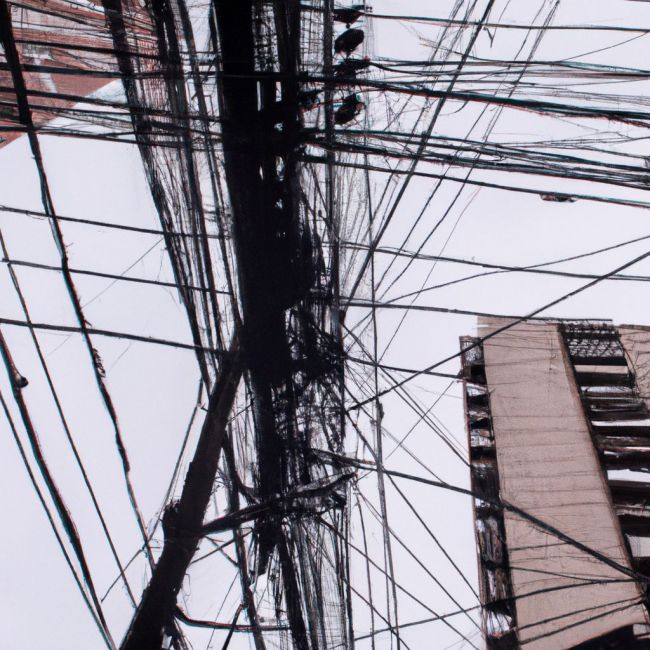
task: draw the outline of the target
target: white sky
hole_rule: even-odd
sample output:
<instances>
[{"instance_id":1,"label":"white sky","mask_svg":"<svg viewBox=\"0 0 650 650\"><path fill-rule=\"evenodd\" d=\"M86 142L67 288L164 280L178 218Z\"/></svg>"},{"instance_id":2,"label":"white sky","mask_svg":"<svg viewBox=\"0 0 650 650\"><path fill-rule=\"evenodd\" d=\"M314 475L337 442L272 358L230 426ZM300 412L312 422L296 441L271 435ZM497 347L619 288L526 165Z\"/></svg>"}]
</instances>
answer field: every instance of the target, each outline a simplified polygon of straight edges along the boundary
<instances>
[{"instance_id":1,"label":"white sky","mask_svg":"<svg viewBox=\"0 0 650 650\"><path fill-rule=\"evenodd\" d=\"M0 608L4 613L2 647L30 650L91 650L104 647L74 585L21 462L5 418L0 418L0 479L5 524L0 541ZM584 201L568 204L545 203L538 196L467 187L423 252L509 265L526 265L577 254L649 234L648 210ZM129 452L134 486L146 522L157 516L197 395L199 377L193 352L95 336ZM139 537L129 507L112 431L78 335L38 332L71 429L124 563L139 548ZM68 138L40 137L58 214L156 228L157 220L135 147ZM20 372L31 381L24 393L47 459L80 531L99 594L104 594L116 576L116 570L59 423L26 328L2 326ZM185 313L172 289L75 276L91 326L190 343ZM71 267L173 281L163 245L158 237L67 223L63 225ZM415 304L522 315L583 284L584 280L506 273L427 292ZM410 313L384 360L385 364L421 369L457 351L460 335L475 333L474 317L424 312ZM400 484L431 529L473 583L477 581L470 500L458 495ZM646 282L608 282L587 291L553 309L547 316L609 318L619 322L648 324ZM464 607L474 606L474 598L393 490L389 490L388 516L395 531ZM0 205L41 210L36 172L27 141L23 138L0 150ZM74 316L59 273L15 267L34 322L74 325ZM55 265L60 263L47 221L0 210L0 225L11 259ZM621 126L599 119L580 125L506 109L495 126L493 138L515 142L580 133L611 132ZM650 25L650 12L645 3L561 0L553 24ZM429 46L417 37L436 38L439 28L374 20L370 55L424 60ZM186 608L196 618L215 617L233 572L222 564L204 562L190 570ZM468 486L467 468L427 428L419 424L408 438L408 449L438 476L455 485ZM629 35L564 32L546 34L534 58L550 60L572 57L625 40ZM441 614L457 608L395 543L396 579ZM649 200L647 192L573 183L476 171L471 178L508 184ZM418 179L412 183L382 243L397 246L431 189L431 180ZM432 409L432 418L465 447L460 383L455 383ZM562 266L563 270L602 274L649 249L646 241ZM604 64L647 68L648 37L581 59ZM482 108L448 102L433 134L462 136ZM508 58L518 49L525 32L500 32L481 35L474 52L481 57ZM403 635L412 648L446 648L459 639L440 623L408 628ZM543 6L538 23L543 21L554 2L498 2L491 19L527 24ZM446 182L436 195L407 248L414 250L445 211L460 185ZM452 2L376 1L375 13L450 15ZM118 585L105 600L106 612L118 642L132 613L124 589ZM386 430L401 439L416 419L393 395L383 400ZM450 380L419 377L410 383L415 397L428 408L448 386ZM24 320L5 265L0 266L1 317ZM431 269L431 262L416 262L383 300L418 289ZM481 270L439 262L427 284L440 284ZM403 312L379 310L380 349L387 343ZM386 461L388 467L426 476L425 470L401 450ZM647 81L599 88L603 92L649 96ZM400 596L400 619L407 622L428 616L424 610ZM373 93L367 99L373 123L382 124L386 114L384 98ZM127 572L135 590L145 584L145 564L140 556ZM381 540L376 527L368 539L372 555L381 562ZM452 621L479 643L474 625L461 615ZM189 636L197 648L208 647L210 634L192 631ZM233 596L216 620L230 621L238 602ZM361 481L364 494L376 504L372 476ZM357 631L367 631L367 613L358 605ZM364 565L354 565L354 577L365 592ZM650 275L648 260L625 272ZM238 635L230 648L248 648L245 635ZM387 633L377 638L377 649L391 647ZM0 372L0 390L10 397L6 376ZM378 175L372 178L377 195L386 178ZM440 370L455 373L459 368L457 359ZM627 149L644 154L647 140ZM472 17L479 18L486 2L478 2ZM365 309L348 314L349 327ZM213 647L220 648L224 635L215 635ZM375 594L382 594L382 581L375 579ZM389 453L395 445L386 437L385 450ZM483 125L496 110L489 107Z\"/></svg>"}]
</instances>

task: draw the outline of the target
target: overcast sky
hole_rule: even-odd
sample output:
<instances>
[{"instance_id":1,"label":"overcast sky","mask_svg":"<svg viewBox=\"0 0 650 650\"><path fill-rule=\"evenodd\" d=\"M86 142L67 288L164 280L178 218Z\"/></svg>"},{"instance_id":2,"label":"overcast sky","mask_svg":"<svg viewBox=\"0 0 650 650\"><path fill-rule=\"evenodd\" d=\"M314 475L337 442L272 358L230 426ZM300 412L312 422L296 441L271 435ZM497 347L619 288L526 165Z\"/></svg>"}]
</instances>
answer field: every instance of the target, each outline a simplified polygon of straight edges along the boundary
<instances>
[{"instance_id":1,"label":"overcast sky","mask_svg":"<svg viewBox=\"0 0 650 650\"><path fill-rule=\"evenodd\" d=\"M542 202L539 195L468 186L446 181L433 198L406 248L417 250L438 220L447 215L421 252L506 265L542 263L650 235L649 210L586 200L569 203ZM0 482L5 523L0 541L0 608L4 613L2 647L30 650L88 650L105 647L80 597L26 473L4 415L0 419ZM115 338L95 337L129 452L134 488L146 522L153 521L160 511L181 442L197 400L199 376L193 352ZM78 335L58 332L37 333L68 421L123 563L137 553L140 539L129 505L112 430L94 382L86 352ZM57 211L62 215L155 228L158 223L136 148L130 145L43 136L40 141ZM83 539L98 592L104 596L116 577L116 568L71 453L27 329L3 325L2 332L10 344L17 368L30 382L24 392L42 447ZM75 279L91 326L190 343L185 313L173 289L77 275ZM173 281L161 237L66 222L64 232L72 268ZM587 281L504 272L425 292L414 304L516 315L526 314ZM407 316L382 360L389 365L421 369L458 351L458 336L475 333L475 317L413 310ZM490 20L522 24L543 23L556 5L553 24L650 25L650 13L644 3L620 1L500 2ZM401 488L473 585L476 581L475 551L470 502L466 497L406 484ZM535 60L570 59L647 69L648 37L624 33L548 32L537 45ZM608 282L580 294L543 315L578 318L608 318L618 322L649 324L647 282ZM633 133L632 129L604 120L574 121L503 109L491 132L494 140L513 143L544 141L553 138ZM392 489L387 506L392 527L463 607L476 605L474 596ZM430 477L425 468L454 485L468 486L467 467L421 422L407 437L411 455L400 449L385 462L388 467ZM226 564L205 562L192 567L184 604L194 617L230 621L239 602L236 592L223 599L235 571ZM428 58L440 27L375 19L368 26L368 56L420 60ZM38 179L26 138L0 149L0 205L41 211ZM11 259L57 266L60 261L47 220L0 210L0 225ZM74 315L59 273L16 266L33 322L74 325ZM409 383L414 395L435 421L462 449L466 446L460 383L449 379L419 377ZM472 172L471 179L516 186L649 201L648 192L491 172ZM409 303L401 296L424 286L443 284L482 270L445 262L416 262L380 299ZM441 614L457 606L396 543L396 579ZM480 140L498 108L447 102L433 134L464 138L474 120L480 120L473 136ZM473 55L485 58L527 58L534 40L523 31L491 29L480 34ZM432 191L432 179L413 180L381 244L397 247ZM556 267L565 270L602 274L649 250L647 240ZM452 630L439 623L405 629L404 637L413 649L465 647ZM417 419L392 393L383 400L386 454L395 447L390 435L402 439ZM375 1L374 13L450 16L454 2ZM115 586L103 604L118 642L133 612L122 585ZM4 263L0 268L1 317L25 320ZM397 102L378 93L367 93L370 127L383 128ZM378 310L380 352L389 343L403 311ZM646 81L575 89L649 97ZM221 647L223 635L192 631L189 636L196 648ZM139 554L127 573L135 591L146 584L144 559ZM400 619L410 622L431 614L400 596ZM27 442L3 371L0 386L25 446ZM481 645L476 627L466 616L453 617L457 628ZM370 551L381 562L381 536L371 522ZM359 486L371 503L377 503L373 477L366 477ZM368 611L357 601L357 633L367 632ZM371 177L373 201L377 202L386 178L376 173ZM625 145L625 150L646 155L646 139ZM407 112L392 128L409 129L415 112ZM364 564L356 563L352 573L365 590ZM367 311L352 308L345 323L350 327ZM249 648L246 635L237 635L230 648ZM648 261L626 271L650 276ZM358 184L350 189L350 201L364 200ZM390 634L378 637L376 648L390 648ZM439 370L454 374L460 369L456 359ZM487 3L479 1L470 17L479 19ZM390 258L377 254L377 276ZM390 272L384 288L405 264L400 261ZM367 241L349 225L348 237ZM369 382L368 369L353 369ZM453 176L465 178L465 169L454 169ZM375 576L376 591L381 594L382 582ZM427 170L438 174L445 168L430 166ZM115 83L104 92L120 92ZM538 88L530 96L544 96Z\"/></svg>"}]
</instances>

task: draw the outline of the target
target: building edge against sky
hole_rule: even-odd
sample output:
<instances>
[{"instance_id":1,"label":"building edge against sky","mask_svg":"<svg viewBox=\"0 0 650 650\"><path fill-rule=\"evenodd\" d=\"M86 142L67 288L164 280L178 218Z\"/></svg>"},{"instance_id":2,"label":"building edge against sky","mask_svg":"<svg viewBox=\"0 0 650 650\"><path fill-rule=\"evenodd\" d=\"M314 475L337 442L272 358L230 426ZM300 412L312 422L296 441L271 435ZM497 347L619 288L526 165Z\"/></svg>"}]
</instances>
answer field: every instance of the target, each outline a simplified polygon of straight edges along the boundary
<instances>
[{"instance_id":1,"label":"building edge against sky","mask_svg":"<svg viewBox=\"0 0 650 650\"><path fill-rule=\"evenodd\" d=\"M529 648L533 650L580 648L650 648L646 587L650 564L650 478L646 472L650 455L650 328L638 326L613 326L611 322L577 321L528 321L509 327L511 319L481 318L477 338L462 338L466 420L469 440L483 623L488 648Z\"/></svg>"},{"instance_id":2,"label":"building edge against sky","mask_svg":"<svg viewBox=\"0 0 650 650\"><path fill-rule=\"evenodd\" d=\"M74 107L82 98L87 97L119 78L110 38L105 28L105 16L100 0L89 0L85 3L71 4L62 0L26 0L10 7L12 20L15 24L16 47L24 67L22 71L32 99L31 113L35 126L45 134L50 123ZM24 129L18 128L13 118L17 115L17 108L11 107L14 97L12 73L9 69L0 69L0 100L7 106L11 119L0 119L0 149L24 134ZM141 5L133 5L126 23L135 25L134 30L139 36L138 46L146 53L154 36L144 12L139 11ZM102 124L105 119L98 115L94 119L97 124Z\"/></svg>"}]
</instances>

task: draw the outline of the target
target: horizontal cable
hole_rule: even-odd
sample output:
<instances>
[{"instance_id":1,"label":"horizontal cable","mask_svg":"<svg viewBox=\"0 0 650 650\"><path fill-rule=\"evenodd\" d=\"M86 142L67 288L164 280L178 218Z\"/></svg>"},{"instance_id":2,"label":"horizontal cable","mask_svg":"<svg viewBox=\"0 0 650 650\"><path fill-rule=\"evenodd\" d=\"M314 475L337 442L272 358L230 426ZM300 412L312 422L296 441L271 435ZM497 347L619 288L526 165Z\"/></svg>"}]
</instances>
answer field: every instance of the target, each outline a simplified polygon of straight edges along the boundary
<instances>
[{"instance_id":1,"label":"horizontal cable","mask_svg":"<svg viewBox=\"0 0 650 650\"><path fill-rule=\"evenodd\" d=\"M0 324L37 329L40 330L69 333L77 334L86 331L90 334L112 338L124 339L182 349L206 352L222 357L229 356L226 350L213 348L159 338L123 332L87 327L82 331L81 327L75 326L58 325L45 323L37 323L0 317Z\"/></svg>"}]
</instances>

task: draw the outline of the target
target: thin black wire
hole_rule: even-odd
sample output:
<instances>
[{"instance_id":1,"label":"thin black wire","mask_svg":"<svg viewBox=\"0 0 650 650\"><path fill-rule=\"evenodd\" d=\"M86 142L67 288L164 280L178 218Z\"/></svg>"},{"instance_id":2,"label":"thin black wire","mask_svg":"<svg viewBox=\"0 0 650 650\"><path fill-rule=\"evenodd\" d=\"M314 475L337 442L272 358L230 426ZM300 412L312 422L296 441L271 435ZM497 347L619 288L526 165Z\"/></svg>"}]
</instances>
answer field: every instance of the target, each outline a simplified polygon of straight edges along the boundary
<instances>
[{"instance_id":1,"label":"thin black wire","mask_svg":"<svg viewBox=\"0 0 650 650\"><path fill-rule=\"evenodd\" d=\"M92 502L112 554L119 570L119 576L123 581L131 603L135 607L135 600L130 586L125 574L126 567L123 567L105 519L86 470L78 451L71 431L57 392L54 385L53 379L41 348L40 343L33 328L29 327L30 334L42 369L45 375L49 390L54 402L60 420L77 465L82 475L83 480ZM13 285L27 322L31 324L31 318L25 298L11 264L8 265L9 270ZM0 248L5 256L9 255L3 235L0 229Z\"/></svg>"},{"instance_id":2,"label":"thin black wire","mask_svg":"<svg viewBox=\"0 0 650 650\"><path fill-rule=\"evenodd\" d=\"M494 506L508 511L518 515L539 529L577 549L630 578L643 584L650 584L650 577L633 570L598 551L564 533L558 529L524 510L502 499L495 501L489 499L483 495L478 495L471 490L439 481L435 481L414 475L384 468L384 472L392 476L470 496L480 498ZM375 464L369 461L361 461L331 452L319 452L324 456L328 456L340 463L366 470L376 471Z\"/></svg>"},{"instance_id":3,"label":"thin black wire","mask_svg":"<svg viewBox=\"0 0 650 650\"><path fill-rule=\"evenodd\" d=\"M31 468L17 430L1 390L0 392L0 402L2 405L3 411L8 422L21 459L26 470L33 488L42 507L67 565L71 572L76 585L85 604L106 646L111 650L115 650L115 646L105 626L100 619L89 599L77 574L57 528L52 515L37 482L34 474Z\"/></svg>"},{"instance_id":4,"label":"thin black wire","mask_svg":"<svg viewBox=\"0 0 650 650\"><path fill-rule=\"evenodd\" d=\"M37 134L35 130L27 95L26 85L22 72L20 58L14 39L11 12L6 0L0 0L0 39L4 47L5 57L11 68L13 83L21 120L28 130L27 135L40 182L41 198L42 205L50 220L52 235L60 255L63 279L88 353L98 389L112 423L115 435L116 444L122 463L126 487L133 512L144 542L147 546L147 537L144 523L129 476L130 466L126 449L124 445L116 411L104 380L99 356L92 343L77 290L68 268L69 264L66 245L54 208L47 175L44 166ZM147 548L147 558L153 563L151 552Z\"/></svg>"},{"instance_id":5,"label":"thin black wire","mask_svg":"<svg viewBox=\"0 0 650 650\"><path fill-rule=\"evenodd\" d=\"M611 271L600 276L584 285L564 294L558 298L551 301L537 308L526 315L513 318L511 322L482 337L462 352L458 352L451 355L426 367L425 370L431 371L449 361L457 358L468 350L480 345L485 341L490 339L522 322L533 318L542 312L596 285L609 277L618 273L649 257L650 257L650 251L649 251L617 267ZM416 378L420 373L418 372L400 381L393 386L381 392L381 396L401 387ZM356 409L372 401L371 398L358 403L351 409ZM450 310L451 313L459 313L463 310Z\"/></svg>"}]
</instances>

